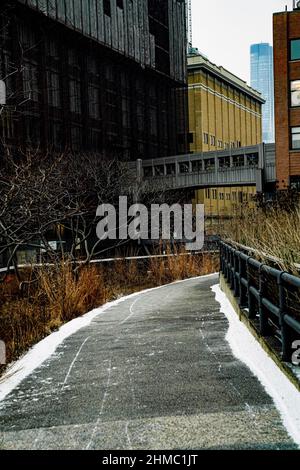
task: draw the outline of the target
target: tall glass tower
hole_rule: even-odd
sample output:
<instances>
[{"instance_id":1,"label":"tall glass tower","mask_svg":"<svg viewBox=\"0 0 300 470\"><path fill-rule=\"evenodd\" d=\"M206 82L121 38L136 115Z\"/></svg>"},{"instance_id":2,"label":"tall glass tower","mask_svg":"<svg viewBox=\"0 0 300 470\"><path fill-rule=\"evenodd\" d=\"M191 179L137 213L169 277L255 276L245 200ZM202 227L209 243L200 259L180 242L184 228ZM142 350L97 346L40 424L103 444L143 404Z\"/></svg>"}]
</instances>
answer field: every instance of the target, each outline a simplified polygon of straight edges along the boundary
<instances>
[{"instance_id":1,"label":"tall glass tower","mask_svg":"<svg viewBox=\"0 0 300 470\"><path fill-rule=\"evenodd\" d=\"M267 143L273 142L275 141L274 122L274 83L273 60L273 48L267 43L262 43L258 44L251 45L251 86L261 93L266 102L263 106L263 141Z\"/></svg>"}]
</instances>

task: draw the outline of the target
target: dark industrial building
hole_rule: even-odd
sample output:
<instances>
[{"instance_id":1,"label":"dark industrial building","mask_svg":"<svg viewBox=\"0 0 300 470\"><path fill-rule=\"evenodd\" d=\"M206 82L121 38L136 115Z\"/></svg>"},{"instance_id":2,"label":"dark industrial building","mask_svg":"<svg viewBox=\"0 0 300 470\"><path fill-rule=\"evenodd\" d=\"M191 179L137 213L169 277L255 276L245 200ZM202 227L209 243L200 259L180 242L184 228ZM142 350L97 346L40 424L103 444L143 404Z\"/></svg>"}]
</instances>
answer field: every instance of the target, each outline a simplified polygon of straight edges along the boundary
<instances>
[{"instance_id":1,"label":"dark industrial building","mask_svg":"<svg viewBox=\"0 0 300 470\"><path fill-rule=\"evenodd\" d=\"M1 138L3 143L11 146L39 148L60 151L67 149L74 151L97 152L122 159L151 158L187 152L187 137L186 50L186 6L183 0L1 0L0 54L1 74L0 79L5 81L7 89L7 104L1 111Z\"/></svg>"}]
</instances>

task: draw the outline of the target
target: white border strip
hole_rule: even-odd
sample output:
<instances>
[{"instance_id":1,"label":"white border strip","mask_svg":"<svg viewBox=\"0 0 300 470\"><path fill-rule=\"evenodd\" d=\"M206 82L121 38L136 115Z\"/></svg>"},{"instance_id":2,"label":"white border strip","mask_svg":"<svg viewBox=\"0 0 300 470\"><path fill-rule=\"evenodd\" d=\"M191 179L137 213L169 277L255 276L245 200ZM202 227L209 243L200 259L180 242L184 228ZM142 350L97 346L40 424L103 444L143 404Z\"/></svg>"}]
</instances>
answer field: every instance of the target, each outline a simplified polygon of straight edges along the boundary
<instances>
[{"instance_id":1,"label":"white border strip","mask_svg":"<svg viewBox=\"0 0 300 470\"><path fill-rule=\"evenodd\" d=\"M83 328L89 325L97 315L106 313L109 309L127 300L162 288L167 286L198 279L203 279L216 276L217 272L209 275L177 281L173 283L160 286L131 294L112 302L110 302L96 309L61 326L58 331L54 332L31 348L25 355L11 365L6 372L0 379L0 402L27 377L53 354L57 348L64 340Z\"/></svg>"},{"instance_id":2,"label":"white border strip","mask_svg":"<svg viewBox=\"0 0 300 470\"><path fill-rule=\"evenodd\" d=\"M226 339L228 341L234 355L241 361L247 365L252 372L256 375L266 391L274 401L276 407L281 415L283 423L289 434L295 442L300 446L300 393L279 368L250 332L244 323L239 320L238 316L228 298L222 291L219 285L211 287L216 296L216 300L220 305L220 312L224 313L229 322L229 328Z\"/></svg>"}]
</instances>

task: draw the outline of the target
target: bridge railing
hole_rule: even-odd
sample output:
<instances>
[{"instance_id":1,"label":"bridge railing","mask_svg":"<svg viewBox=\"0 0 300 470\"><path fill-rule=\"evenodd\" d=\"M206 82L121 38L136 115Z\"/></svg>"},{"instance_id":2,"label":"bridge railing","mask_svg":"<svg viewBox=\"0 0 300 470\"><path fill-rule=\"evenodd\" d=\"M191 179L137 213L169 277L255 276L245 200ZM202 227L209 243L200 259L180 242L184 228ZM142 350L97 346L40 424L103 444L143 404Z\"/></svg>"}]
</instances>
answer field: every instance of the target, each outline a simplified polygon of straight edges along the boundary
<instances>
[{"instance_id":1,"label":"bridge railing","mask_svg":"<svg viewBox=\"0 0 300 470\"><path fill-rule=\"evenodd\" d=\"M229 243L220 241L220 255L221 271L234 294L239 300L239 305L241 309L246 311L249 319L255 326L262 337L269 337L278 338L283 362L291 362L293 352L300 347L300 342L296 345L295 341L300 341L300 278L269 265L260 262L244 250L240 250Z\"/></svg>"}]
</instances>

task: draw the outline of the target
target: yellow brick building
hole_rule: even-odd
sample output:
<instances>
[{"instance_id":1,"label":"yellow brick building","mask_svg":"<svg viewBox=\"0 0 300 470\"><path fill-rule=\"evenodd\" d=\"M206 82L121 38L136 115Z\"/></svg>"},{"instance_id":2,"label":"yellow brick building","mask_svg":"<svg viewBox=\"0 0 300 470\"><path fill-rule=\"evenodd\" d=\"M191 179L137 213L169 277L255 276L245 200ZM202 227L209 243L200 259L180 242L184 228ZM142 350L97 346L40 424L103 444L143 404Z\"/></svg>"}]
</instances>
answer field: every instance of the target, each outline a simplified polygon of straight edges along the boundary
<instances>
[{"instance_id":1,"label":"yellow brick building","mask_svg":"<svg viewBox=\"0 0 300 470\"><path fill-rule=\"evenodd\" d=\"M201 55L197 54L188 56L189 123L190 141L190 152L195 153L213 151L256 145L262 142L262 106L264 101L260 93L253 89L245 82L222 67L217 66ZM244 187L210 188L197 191L195 195L195 202L205 204L206 218L232 217L237 214L245 204L254 205L256 190L255 186L246 186Z\"/></svg>"},{"instance_id":2,"label":"yellow brick building","mask_svg":"<svg viewBox=\"0 0 300 470\"><path fill-rule=\"evenodd\" d=\"M215 65L201 55L188 56L188 74L189 108L190 152L202 152L255 145L262 142L262 105L264 101L260 93L250 87L243 81L223 68Z\"/></svg>"},{"instance_id":3,"label":"yellow brick building","mask_svg":"<svg viewBox=\"0 0 300 470\"><path fill-rule=\"evenodd\" d=\"M206 209L206 217L216 217L220 216L225 217L229 217L233 215L238 215L244 206L251 208L255 207L256 193L256 186L239 186L235 187L212 187L197 191L196 193L194 202L200 204L204 204Z\"/></svg>"}]
</instances>

